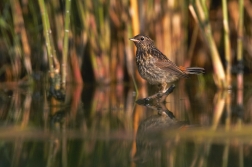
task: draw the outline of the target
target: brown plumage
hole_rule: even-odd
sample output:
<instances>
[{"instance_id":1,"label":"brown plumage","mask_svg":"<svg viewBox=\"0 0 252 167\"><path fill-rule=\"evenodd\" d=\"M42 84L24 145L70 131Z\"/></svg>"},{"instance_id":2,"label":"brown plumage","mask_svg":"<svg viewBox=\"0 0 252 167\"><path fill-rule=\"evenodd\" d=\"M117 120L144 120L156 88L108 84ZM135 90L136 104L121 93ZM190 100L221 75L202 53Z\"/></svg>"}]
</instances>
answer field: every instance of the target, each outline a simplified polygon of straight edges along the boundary
<instances>
[{"instance_id":1,"label":"brown plumage","mask_svg":"<svg viewBox=\"0 0 252 167\"><path fill-rule=\"evenodd\" d=\"M137 48L136 55L136 64L141 77L148 81L151 84L158 84L162 86L162 92L164 92L167 88L167 83L170 83L175 81L181 78L187 77L190 74L199 74L204 73L204 68L198 67L187 67L178 66L167 58L164 54L155 47L153 40L146 36L142 35L138 35L130 39L134 42L134 43Z\"/></svg>"}]
</instances>

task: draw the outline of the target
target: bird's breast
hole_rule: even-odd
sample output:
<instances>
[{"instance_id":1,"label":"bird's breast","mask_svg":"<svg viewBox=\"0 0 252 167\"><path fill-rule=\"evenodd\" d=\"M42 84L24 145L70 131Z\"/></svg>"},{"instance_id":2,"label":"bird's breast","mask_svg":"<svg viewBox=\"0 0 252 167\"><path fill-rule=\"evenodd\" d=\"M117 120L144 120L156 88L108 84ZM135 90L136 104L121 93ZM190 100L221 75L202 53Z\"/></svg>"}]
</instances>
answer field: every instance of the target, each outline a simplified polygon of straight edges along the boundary
<instances>
[{"instance_id":1,"label":"bird's breast","mask_svg":"<svg viewBox=\"0 0 252 167\"><path fill-rule=\"evenodd\" d=\"M136 52L136 62L139 74L141 75L141 77L148 81L151 84L158 84L166 82L169 83L174 81L178 79L178 77L177 75L172 73L168 70L165 70L159 67L156 63L160 58L154 53L146 51L140 51L142 50ZM167 60L165 58L160 59L165 61Z\"/></svg>"},{"instance_id":2,"label":"bird's breast","mask_svg":"<svg viewBox=\"0 0 252 167\"><path fill-rule=\"evenodd\" d=\"M154 84L160 83L159 79L157 78L160 78L160 70L162 69L157 68L157 66L155 64L156 59L151 55L146 52L137 52L136 58L136 62L139 73L140 74L142 78L146 79L149 83Z\"/></svg>"},{"instance_id":3,"label":"bird's breast","mask_svg":"<svg viewBox=\"0 0 252 167\"><path fill-rule=\"evenodd\" d=\"M140 70L144 70L151 67L151 65L152 67L154 63L152 59L151 60L151 55L147 54L149 53L143 52L138 52L136 55L136 60L137 66Z\"/></svg>"}]
</instances>

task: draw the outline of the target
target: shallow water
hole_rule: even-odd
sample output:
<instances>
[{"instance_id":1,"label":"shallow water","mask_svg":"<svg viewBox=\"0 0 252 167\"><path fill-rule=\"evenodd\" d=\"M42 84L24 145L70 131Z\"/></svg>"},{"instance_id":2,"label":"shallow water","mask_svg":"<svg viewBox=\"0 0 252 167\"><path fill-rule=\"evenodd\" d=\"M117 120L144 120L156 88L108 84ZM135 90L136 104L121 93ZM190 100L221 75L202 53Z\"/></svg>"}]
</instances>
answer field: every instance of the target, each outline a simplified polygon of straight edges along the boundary
<instances>
[{"instance_id":1,"label":"shallow water","mask_svg":"<svg viewBox=\"0 0 252 167\"><path fill-rule=\"evenodd\" d=\"M87 85L83 86L68 86L65 102L61 102L47 96L48 93L44 87L5 89L0 90L0 166L121 166L174 166L178 167L209 166L252 166L252 156L252 130L251 89L252 85L249 80L245 80L244 90L232 90L218 91L213 87L203 83L202 79L194 77L187 80L182 80L176 83L176 87L173 93L167 97L165 105L155 103L144 106L136 104L135 100L147 96L147 87L138 87L139 92L137 98L134 88L125 85L99 86L95 87ZM151 94L156 91L151 85L148 92Z\"/></svg>"}]
</instances>

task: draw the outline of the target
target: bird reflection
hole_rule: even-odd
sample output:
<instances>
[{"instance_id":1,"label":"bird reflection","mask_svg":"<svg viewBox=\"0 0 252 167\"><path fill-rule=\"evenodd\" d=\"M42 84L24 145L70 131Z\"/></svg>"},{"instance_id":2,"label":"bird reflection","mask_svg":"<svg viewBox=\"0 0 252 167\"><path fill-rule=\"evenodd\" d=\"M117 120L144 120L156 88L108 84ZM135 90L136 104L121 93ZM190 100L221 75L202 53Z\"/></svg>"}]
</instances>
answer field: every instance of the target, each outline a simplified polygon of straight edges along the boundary
<instances>
[{"instance_id":1,"label":"bird reflection","mask_svg":"<svg viewBox=\"0 0 252 167\"><path fill-rule=\"evenodd\" d=\"M153 102L159 103L163 103L168 95L172 93L175 88L175 85L173 84L164 92L159 92L155 94L142 99L139 99L135 102L140 105L144 105L146 106Z\"/></svg>"},{"instance_id":2,"label":"bird reflection","mask_svg":"<svg viewBox=\"0 0 252 167\"><path fill-rule=\"evenodd\" d=\"M152 103L148 103L149 101L145 99L139 100L137 102L138 104L143 105L156 111L157 111L157 114L151 116L141 122L137 130L136 143L137 150L133 160L137 163L143 164L151 160L155 154L163 148L170 144L174 145L175 140L172 139L168 141L163 141L162 135L162 131L163 132L173 129L179 129L179 128L187 126L187 122L178 121L173 114L173 113L166 108L164 103L163 103L165 98L163 96L162 98L158 97L156 99L152 99ZM169 88L171 92L175 87L176 86L174 86L173 86Z\"/></svg>"}]
</instances>

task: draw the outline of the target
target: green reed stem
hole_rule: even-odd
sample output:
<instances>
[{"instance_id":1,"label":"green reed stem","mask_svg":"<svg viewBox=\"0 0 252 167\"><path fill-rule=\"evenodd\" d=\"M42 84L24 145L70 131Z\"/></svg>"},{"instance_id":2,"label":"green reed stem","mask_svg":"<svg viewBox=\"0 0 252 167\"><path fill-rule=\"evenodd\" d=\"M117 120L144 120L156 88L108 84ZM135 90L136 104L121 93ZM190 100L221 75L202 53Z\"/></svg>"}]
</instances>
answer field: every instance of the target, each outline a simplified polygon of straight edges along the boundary
<instances>
[{"instance_id":1,"label":"green reed stem","mask_svg":"<svg viewBox=\"0 0 252 167\"><path fill-rule=\"evenodd\" d=\"M45 6L44 0L39 0L39 5L42 17L43 31L45 38L46 46L48 57L49 67L50 73L50 77L53 78L54 78L54 73L53 56L53 52L52 45L50 40L50 36L51 32L49 20L48 14Z\"/></svg>"},{"instance_id":2,"label":"green reed stem","mask_svg":"<svg viewBox=\"0 0 252 167\"><path fill-rule=\"evenodd\" d=\"M244 12L244 0L239 0L239 15L238 30L237 48L237 59L238 61L242 61L243 57L243 28Z\"/></svg>"},{"instance_id":3,"label":"green reed stem","mask_svg":"<svg viewBox=\"0 0 252 167\"><path fill-rule=\"evenodd\" d=\"M97 6L98 6L97 14L95 16L99 18L96 18L97 25L100 27L96 30L99 32L100 36L101 37L97 37L99 44L99 45L103 51L102 55L101 53L102 67L102 71L104 71L104 78L107 82L108 81L110 80L109 67L110 63L109 62L109 57L108 55L110 47L110 35L109 22L106 16L104 16L104 7L102 6L106 5L102 3L104 2L99 1ZM119 62L118 62L119 64L121 63Z\"/></svg>"},{"instance_id":4,"label":"green reed stem","mask_svg":"<svg viewBox=\"0 0 252 167\"><path fill-rule=\"evenodd\" d=\"M11 41L10 37L11 39L10 35L11 36L14 38L15 35L14 32L13 28L7 23L4 19L0 18L1 19L0 22L1 20L0 29L0 33L2 38L1 38L3 41L6 47L9 51L10 53L12 45L11 46ZM8 34L9 33L11 34Z\"/></svg>"},{"instance_id":5,"label":"green reed stem","mask_svg":"<svg viewBox=\"0 0 252 167\"><path fill-rule=\"evenodd\" d=\"M63 51L62 68L62 85L64 88L66 83L67 67L67 60L68 52L69 44L68 46L69 40L68 41L69 37L69 33L70 29L69 31L70 19L70 14L71 0L66 0L65 18L64 31L64 36Z\"/></svg>"},{"instance_id":6,"label":"green reed stem","mask_svg":"<svg viewBox=\"0 0 252 167\"><path fill-rule=\"evenodd\" d=\"M229 89L231 86L231 50L229 34L230 33L229 29L228 14L227 4L227 0L222 0L222 5L223 19L224 35L225 54L226 64L226 84Z\"/></svg>"},{"instance_id":7,"label":"green reed stem","mask_svg":"<svg viewBox=\"0 0 252 167\"><path fill-rule=\"evenodd\" d=\"M136 93L136 97L138 97L138 93L139 94L137 85L134 75L132 75L132 79Z\"/></svg>"}]
</instances>

